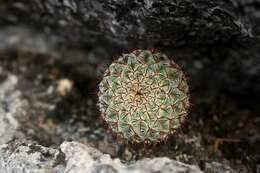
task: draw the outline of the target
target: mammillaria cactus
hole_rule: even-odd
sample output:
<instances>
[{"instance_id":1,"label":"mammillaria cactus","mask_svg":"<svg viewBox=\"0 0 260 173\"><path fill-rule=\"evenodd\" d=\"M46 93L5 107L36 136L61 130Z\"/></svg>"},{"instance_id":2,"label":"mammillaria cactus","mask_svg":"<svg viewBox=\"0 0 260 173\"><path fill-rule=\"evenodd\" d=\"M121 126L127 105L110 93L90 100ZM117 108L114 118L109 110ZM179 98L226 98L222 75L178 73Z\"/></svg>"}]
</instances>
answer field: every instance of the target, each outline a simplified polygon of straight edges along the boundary
<instances>
[{"instance_id":1,"label":"mammillaria cactus","mask_svg":"<svg viewBox=\"0 0 260 173\"><path fill-rule=\"evenodd\" d=\"M189 99L189 88L184 74L178 65L168 59L166 55L146 50L136 50L129 54L124 54L119 59L112 63L106 71L102 80L99 85L99 106L103 120L108 124L109 128L119 136L127 140L132 143L148 142L161 141L165 139L170 135L175 133L181 126L186 118L190 106Z\"/></svg>"}]
</instances>

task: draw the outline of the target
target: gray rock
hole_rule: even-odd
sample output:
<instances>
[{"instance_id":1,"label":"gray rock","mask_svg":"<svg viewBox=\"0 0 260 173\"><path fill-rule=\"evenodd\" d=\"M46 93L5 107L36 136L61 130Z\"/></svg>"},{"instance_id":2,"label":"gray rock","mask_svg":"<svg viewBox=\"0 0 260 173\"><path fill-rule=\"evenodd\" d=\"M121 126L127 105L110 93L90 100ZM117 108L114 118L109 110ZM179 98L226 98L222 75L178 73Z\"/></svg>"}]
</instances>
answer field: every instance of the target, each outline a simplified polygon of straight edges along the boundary
<instances>
[{"instance_id":1,"label":"gray rock","mask_svg":"<svg viewBox=\"0 0 260 173\"><path fill-rule=\"evenodd\" d=\"M223 163L216 162L212 162L210 163L206 163L205 168L205 172L221 173L236 173L238 172L232 169L232 168L227 165L221 164Z\"/></svg>"},{"instance_id":2,"label":"gray rock","mask_svg":"<svg viewBox=\"0 0 260 173\"><path fill-rule=\"evenodd\" d=\"M63 172L64 169L62 156L64 155L59 151L55 149L45 147L35 144L28 144L21 142L15 142L8 145L4 144L0 146L0 173L59 173Z\"/></svg>"},{"instance_id":3,"label":"gray rock","mask_svg":"<svg viewBox=\"0 0 260 173\"><path fill-rule=\"evenodd\" d=\"M15 75L0 80L0 92L4 93L0 116L0 143L5 143L16 137L21 130L28 131L27 138L38 141L43 145L58 144L66 139L80 140L99 145L105 135L103 128L96 119L99 115L95 108L96 98L96 88L102 72L110 62L124 52L139 48L145 49L150 48L163 51L181 65L189 77L194 104L190 123L192 127L188 131L202 136L203 144L195 148L190 144L181 145L174 141L169 145L180 146L179 150L191 156L196 161L191 163L198 164L200 158L206 158L206 162L218 160L212 155L208 146L214 136L236 136L242 139L247 135L247 128L236 128L236 120L241 119L242 124L252 124L246 122L255 122L255 127L259 127L259 120L254 120L258 114L260 85L260 61L259 57L260 47L260 0L206 0L202 1L182 0L135 0L131 1L115 0L79 0L30 0L26 1L10 0L1 3L0 8L0 48L1 60L5 59L1 65L7 71ZM226 159L232 163L237 163L234 169L241 164L235 160L247 159L250 166L256 164L259 159L259 145L249 146L242 143L233 144L223 147L219 162ZM54 94L48 94L55 86L55 80L49 78L53 68L58 77L69 77L75 84L75 89L71 97L65 98L58 97ZM33 112L31 117L23 119L26 123L19 122L20 113L15 109L19 108L22 101L16 88L17 79L22 82L17 85L24 96L26 96L31 105L29 110ZM231 98L232 103L223 109L226 101L218 98L220 105L216 104L215 97L224 95ZM104 170L117 171L113 166L101 164L94 170L100 173ZM164 156L175 157L174 152L168 152L168 144L160 155ZM211 123L212 115L217 115L221 123ZM252 121L245 120L239 117L253 117ZM203 131L199 127L212 127L212 129ZM228 111L230 107L235 107L236 111ZM111 148L101 146L106 152ZM114 156L120 157L115 149ZM42 127L39 122L46 122ZM28 56L27 51L34 55ZM249 112L244 115L243 110ZM47 122L51 122L51 129ZM1 58L10 53L6 58ZM114 148L119 147L115 143ZM21 51L24 56L20 56ZM110 141L115 141L109 137Z\"/></svg>"},{"instance_id":4,"label":"gray rock","mask_svg":"<svg viewBox=\"0 0 260 173\"><path fill-rule=\"evenodd\" d=\"M0 145L0 173L60 173L64 172L69 173L114 173L118 172L123 173L147 173L151 172L178 173L186 172L193 173L201 173L200 169L195 166L186 164L164 157L149 159L147 158L142 160L127 164L122 163L118 158L112 159L110 155L101 153L100 151L86 145L76 142L64 142L61 146L61 151L57 149L49 148L29 142L14 142L7 144Z\"/></svg>"},{"instance_id":5,"label":"gray rock","mask_svg":"<svg viewBox=\"0 0 260 173\"><path fill-rule=\"evenodd\" d=\"M61 40L66 40L79 45L83 43L100 45L100 46L108 44L111 46L114 44L121 45L125 45L134 40L136 43L140 42L148 44L158 43L164 45L177 45L189 43L213 43L220 40L226 41L233 37L246 36L252 35L250 26L247 26L245 21L249 18L247 13L243 16L236 13L237 8L241 8L238 2L228 2L223 0L215 1L193 1L189 0L179 1L138 0L130 1L119 1L111 0L105 1L95 0L81 1L71 0L55 1L51 0L41 1L30 1L30 3L20 2L13 0L8 3L4 3L0 13L0 17L4 26L12 23L24 25L28 25L35 28L40 25L42 30L48 33L54 33ZM241 5L243 7L249 3ZM255 17L256 13L251 14Z\"/></svg>"},{"instance_id":6,"label":"gray rock","mask_svg":"<svg viewBox=\"0 0 260 173\"><path fill-rule=\"evenodd\" d=\"M17 77L11 74L3 74L1 68L0 71L0 75L1 79L0 84L0 132L0 144L3 144L9 141L15 137L13 136L18 136L20 132L16 132L19 125L19 123L17 119L21 114L23 114L22 108L23 102L20 98L20 94L22 94L17 90L16 89L16 85L18 80Z\"/></svg>"},{"instance_id":7,"label":"gray rock","mask_svg":"<svg viewBox=\"0 0 260 173\"><path fill-rule=\"evenodd\" d=\"M177 173L184 172L199 173L201 172L198 167L189 165L164 157L157 158L151 159L145 159L129 164L125 164L121 163L119 159L112 159L109 154L104 154L97 150L88 146L75 142L64 142L61 146L61 150L65 153L67 164L65 172L70 173L74 173L89 172L93 173L102 172L107 172L136 173L162 172L167 173Z\"/></svg>"},{"instance_id":8,"label":"gray rock","mask_svg":"<svg viewBox=\"0 0 260 173\"><path fill-rule=\"evenodd\" d=\"M11 48L19 49L24 51L28 51L40 53L46 53L47 51L49 54L53 47L52 40L53 39L46 40L46 36L45 38L43 34L38 34L34 32L34 30L28 28L22 27L8 27L6 28L1 30L0 35L0 49L13 49ZM46 44L47 41L50 44Z\"/></svg>"}]
</instances>

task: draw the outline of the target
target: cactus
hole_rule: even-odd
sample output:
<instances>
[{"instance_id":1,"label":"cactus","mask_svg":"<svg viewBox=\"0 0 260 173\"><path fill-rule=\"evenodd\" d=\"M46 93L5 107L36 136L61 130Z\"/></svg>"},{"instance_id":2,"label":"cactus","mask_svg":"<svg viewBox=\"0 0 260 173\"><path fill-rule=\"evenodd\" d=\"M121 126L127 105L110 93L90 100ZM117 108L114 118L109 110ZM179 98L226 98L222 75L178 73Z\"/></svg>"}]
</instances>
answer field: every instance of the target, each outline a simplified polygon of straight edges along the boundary
<instances>
[{"instance_id":1,"label":"cactus","mask_svg":"<svg viewBox=\"0 0 260 173\"><path fill-rule=\"evenodd\" d=\"M170 135L175 133L181 126L186 118L190 106L189 99L189 88L184 74L178 65L168 59L166 55L147 50L136 50L129 54L124 54L119 59L112 63L106 71L102 80L99 85L99 106L102 118L108 124L109 128L119 136L132 143L149 142L161 141L166 139Z\"/></svg>"}]
</instances>

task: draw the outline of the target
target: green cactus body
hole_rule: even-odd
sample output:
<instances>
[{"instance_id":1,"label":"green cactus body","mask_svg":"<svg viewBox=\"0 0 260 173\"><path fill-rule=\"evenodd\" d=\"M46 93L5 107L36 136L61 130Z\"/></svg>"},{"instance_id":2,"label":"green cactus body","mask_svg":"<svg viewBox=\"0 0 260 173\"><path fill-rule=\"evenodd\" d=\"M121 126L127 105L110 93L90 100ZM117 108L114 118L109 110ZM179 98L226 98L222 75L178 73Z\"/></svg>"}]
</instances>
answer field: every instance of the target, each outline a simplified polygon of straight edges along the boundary
<instances>
[{"instance_id":1,"label":"green cactus body","mask_svg":"<svg viewBox=\"0 0 260 173\"><path fill-rule=\"evenodd\" d=\"M163 54L145 50L137 50L129 54L124 54L119 59L112 63L106 71L104 77L99 85L99 107L103 118L113 132L133 143L137 143L141 142L150 141L150 142L163 140L180 128L186 118L189 107L189 88L184 74L178 65L171 61Z\"/></svg>"}]
</instances>

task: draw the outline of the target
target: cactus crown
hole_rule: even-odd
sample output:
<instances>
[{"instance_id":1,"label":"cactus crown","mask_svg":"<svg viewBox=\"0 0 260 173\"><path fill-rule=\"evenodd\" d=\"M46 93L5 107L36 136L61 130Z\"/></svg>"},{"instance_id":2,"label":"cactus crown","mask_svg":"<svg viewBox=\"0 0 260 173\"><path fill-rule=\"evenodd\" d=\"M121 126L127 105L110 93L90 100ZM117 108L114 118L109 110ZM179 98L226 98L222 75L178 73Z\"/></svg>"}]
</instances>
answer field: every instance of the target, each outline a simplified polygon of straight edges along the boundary
<instances>
[{"instance_id":1,"label":"cactus crown","mask_svg":"<svg viewBox=\"0 0 260 173\"><path fill-rule=\"evenodd\" d=\"M180 128L187 115L189 107L189 88L185 76L179 66L167 58L166 55L160 53L156 53L146 50L137 50L129 54L124 54L119 59L112 63L106 71L103 79L99 85L99 107L103 118L113 132L133 143L136 143L148 141L159 141L163 140Z\"/></svg>"}]
</instances>

